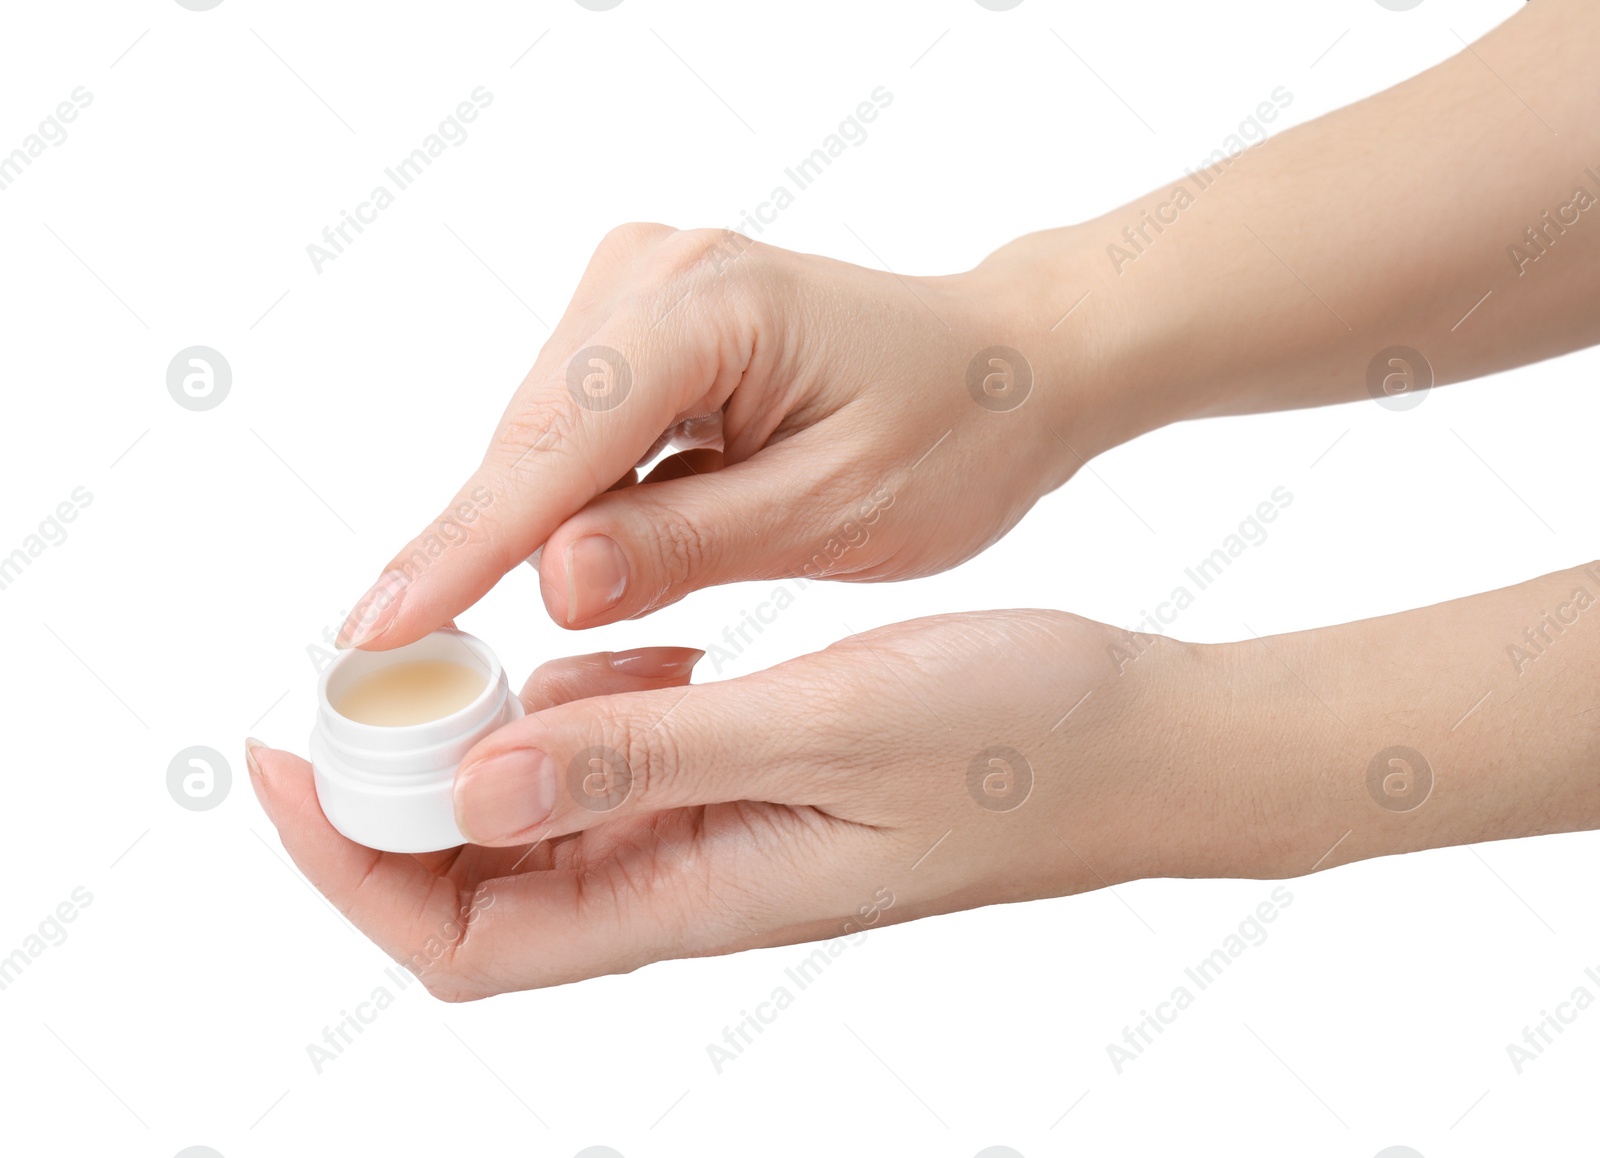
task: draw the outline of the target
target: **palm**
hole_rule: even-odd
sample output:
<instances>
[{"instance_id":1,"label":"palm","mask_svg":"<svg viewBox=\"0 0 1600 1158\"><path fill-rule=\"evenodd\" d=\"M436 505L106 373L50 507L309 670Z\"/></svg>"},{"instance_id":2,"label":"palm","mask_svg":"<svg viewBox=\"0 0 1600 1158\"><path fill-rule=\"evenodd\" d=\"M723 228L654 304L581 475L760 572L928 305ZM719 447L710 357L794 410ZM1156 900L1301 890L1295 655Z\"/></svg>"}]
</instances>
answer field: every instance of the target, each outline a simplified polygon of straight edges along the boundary
<instances>
[{"instance_id":1,"label":"palm","mask_svg":"<svg viewBox=\"0 0 1600 1158\"><path fill-rule=\"evenodd\" d=\"M816 811L766 803L742 801L623 816L589 830L511 848L472 845L414 857L431 873L469 899L484 883L530 873L552 871L582 875L586 888L635 886L689 872L704 879L719 871L714 859L756 852L781 842L788 831L813 824L822 817Z\"/></svg>"}]
</instances>

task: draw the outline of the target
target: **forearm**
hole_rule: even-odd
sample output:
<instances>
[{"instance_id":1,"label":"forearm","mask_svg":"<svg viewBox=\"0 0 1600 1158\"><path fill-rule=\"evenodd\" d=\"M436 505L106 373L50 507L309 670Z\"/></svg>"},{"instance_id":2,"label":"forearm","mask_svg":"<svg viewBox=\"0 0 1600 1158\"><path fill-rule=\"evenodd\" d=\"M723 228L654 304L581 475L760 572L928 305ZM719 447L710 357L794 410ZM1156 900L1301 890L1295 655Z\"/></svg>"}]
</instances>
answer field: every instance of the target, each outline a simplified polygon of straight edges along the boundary
<instances>
[{"instance_id":1,"label":"forearm","mask_svg":"<svg viewBox=\"0 0 1600 1158\"><path fill-rule=\"evenodd\" d=\"M1215 851L1222 864L1187 866L1194 871L1289 877L1355 860L1418 849L1600 827L1600 564L1592 564L1497 591L1381 618L1209 649L1220 676L1190 711L1203 721L1205 759L1223 769L1245 823Z\"/></svg>"},{"instance_id":2,"label":"forearm","mask_svg":"<svg viewBox=\"0 0 1600 1158\"><path fill-rule=\"evenodd\" d=\"M1380 350L1410 346L1427 358L1435 384L1463 380L1600 342L1600 315L1591 304L1600 283L1600 9L1589 0L1539 0L1459 55L1394 88L1298 128L1090 222L1023 238L999 251L974 273L993 284L1027 288L993 292L1040 333L1029 353L1057 383L1058 418L1095 451L1165 423L1190 417L1323 404L1367 396L1369 367Z\"/></svg>"}]
</instances>

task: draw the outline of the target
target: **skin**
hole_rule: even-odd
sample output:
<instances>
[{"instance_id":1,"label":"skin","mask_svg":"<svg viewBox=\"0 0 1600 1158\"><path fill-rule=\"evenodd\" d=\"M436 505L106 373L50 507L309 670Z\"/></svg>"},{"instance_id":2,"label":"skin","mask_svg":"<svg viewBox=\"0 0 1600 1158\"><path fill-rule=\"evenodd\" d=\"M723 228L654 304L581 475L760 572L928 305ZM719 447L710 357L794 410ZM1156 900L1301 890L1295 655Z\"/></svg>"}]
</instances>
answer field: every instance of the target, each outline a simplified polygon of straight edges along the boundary
<instances>
[{"instance_id":1,"label":"skin","mask_svg":"<svg viewBox=\"0 0 1600 1158\"><path fill-rule=\"evenodd\" d=\"M342 644L390 649L439 627L531 555L551 617L575 629L641 615L715 583L801 575L873 582L929 574L970 559L1098 452L1174 420L1361 399L1378 351L1409 346L1406 371L1446 384L1600 342L1600 208L1553 221L1599 158L1600 9L1582 0L1539 0L1458 56L1385 93L1293 130L1212 169L1214 181L1177 212L1171 185L1099 219L1018 239L963 275L908 279L712 232L629 225L606 237L472 476L439 521L459 524L446 551L429 550L438 523L398 553L340 633ZM865 927L990 903L1068 894L1147 876L1292 876L1390 852L1600 826L1595 767L1599 567L1378 620L1235 644L1202 646L1137 635L1052 610L940 616L887 627L754 675L686 689L693 653L674 648L558 661L538 670L523 693L530 715L482 741L456 776L457 818L473 844L429 857L379 854L343 839L324 820L303 760L250 743L251 778L290 855L335 904L444 999L465 999L632 969L654 960L849 935ZM573 758L599 745L629 771L600 801L569 786ZM670 442L675 450L641 481L635 468ZM1132 261L1108 248L1146 230Z\"/></svg>"}]
</instances>

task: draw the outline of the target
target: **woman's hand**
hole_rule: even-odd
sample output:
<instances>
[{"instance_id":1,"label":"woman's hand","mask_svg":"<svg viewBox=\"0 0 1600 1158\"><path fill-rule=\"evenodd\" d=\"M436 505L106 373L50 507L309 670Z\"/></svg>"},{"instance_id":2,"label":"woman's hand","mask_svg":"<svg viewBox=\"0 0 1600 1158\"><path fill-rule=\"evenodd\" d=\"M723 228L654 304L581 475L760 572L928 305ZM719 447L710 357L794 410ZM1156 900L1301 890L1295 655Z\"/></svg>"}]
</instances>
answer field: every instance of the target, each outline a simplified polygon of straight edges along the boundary
<instances>
[{"instance_id":1,"label":"woman's hand","mask_svg":"<svg viewBox=\"0 0 1600 1158\"><path fill-rule=\"evenodd\" d=\"M1218 148L1208 164L1105 216L1011 241L967 274L912 278L779 250L730 232L631 225L608 235L497 431L481 466L441 518L399 553L347 621L340 641L385 649L415 640L463 610L536 549L544 600L557 623L582 628L641 614L716 582L801 575L873 580L923 575L960 562L993 541L1088 458L1137 434L1185 418L1394 396L1544 358L1600 341L1600 315L1590 305L1600 281L1600 231L1575 226L1589 190L1567 191L1600 150L1591 114L1600 96L1600 7L1583 0L1543 0L1520 11L1469 49L1388 92L1275 136L1269 149ZM1460 188L1472 196L1425 228L1407 227L1433 190ZM1260 139L1294 95L1280 87L1240 127L1239 141ZM681 449L637 488L633 469L667 437Z\"/></svg>"},{"instance_id":2,"label":"woman's hand","mask_svg":"<svg viewBox=\"0 0 1600 1158\"><path fill-rule=\"evenodd\" d=\"M348 917L445 997L461 999L633 969L652 960L851 935L869 926L997 902L1068 894L1148 876L1286 877L1393 852L1600 827L1600 627L1600 563L1497 591L1373 620L1235 644L1195 645L1129 633L1059 612L1011 611L935 617L882 628L749 677L685 688L692 653L673 648L559 661L537 671L523 694L532 714L482 740L456 776L457 819L477 844L425 857L378 853L344 840L324 820L304 761L257 747L251 777L292 858Z\"/></svg>"},{"instance_id":3,"label":"woman's hand","mask_svg":"<svg viewBox=\"0 0 1600 1158\"><path fill-rule=\"evenodd\" d=\"M555 622L577 629L640 615L714 583L801 576L877 581L925 575L961 562L997 539L1044 493L1063 482L1100 444L1098 415L1080 396L1093 375L1065 373L1071 342L1049 328L1072 303L1051 289L1022 291L1026 279L988 268L949 278L909 278L777 249L725 231L634 225L613 231L597 250L565 315L508 407L480 466L438 521L398 553L346 622L339 642L386 649L415 640L470 606L505 573L535 553L544 600ZM634 469L669 441L679 448L636 487Z\"/></svg>"},{"instance_id":4,"label":"woman's hand","mask_svg":"<svg viewBox=\"0 0 1600 1158\"><path fill-rule=\"evenodd\" d=\"M436 995L455 1001L634 969L652 961L843 936L874 926L977 905L1078 892L1142 876L1252 868L1216 852L1237 826L1233 788L1202 766L1170 758L1180 730L1220 711L1197 704L1208 673L1205 649L1126 633L1059 612L1011 611L936 617L877 630L752 676L686 688L693 652L657 648L622 660L593 655L544 665L522 693L531 715L483 740L466 758L455 782L458 820L475 844L425 857L376 852L343 839L322 817L306 762L259 746L251 751L252 780L289 853L313 883L387 952L419 973Z\"/></svg>"}]
</instances>

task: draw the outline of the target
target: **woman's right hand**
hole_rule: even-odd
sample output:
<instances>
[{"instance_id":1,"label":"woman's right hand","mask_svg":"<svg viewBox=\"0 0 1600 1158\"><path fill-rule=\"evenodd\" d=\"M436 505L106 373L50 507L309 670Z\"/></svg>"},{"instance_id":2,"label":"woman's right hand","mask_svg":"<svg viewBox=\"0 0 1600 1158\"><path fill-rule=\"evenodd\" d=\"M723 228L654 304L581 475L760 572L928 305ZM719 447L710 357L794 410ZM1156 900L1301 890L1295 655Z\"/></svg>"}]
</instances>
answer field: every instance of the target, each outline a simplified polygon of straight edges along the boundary
<instances>
[{"instance_id":1,"label":"woman's right hand","mask_svg":"<svg viewBox=\"0 0 1600 1158\"><path fill-rule=\"evenodd\" d=\"M938 278L905 277L778 249L730 232L633 225L614 230L599 246L563 318L505 412L478 469L438 520L398 553L343 627L339 642L384 649L416 640L473 604L505 573L532 556L552 619L568 628L585 628L647 613L708 585L801 576L875 582L926 575L956 565L995 541L1097 449L1103 418L1083 395L1094 377L1050 323L1073 303L1030 301L1014 266L992 261L967 274ZM676 449L637 486L634 469L669 440Z\"/></svg>"}]
</instances>

